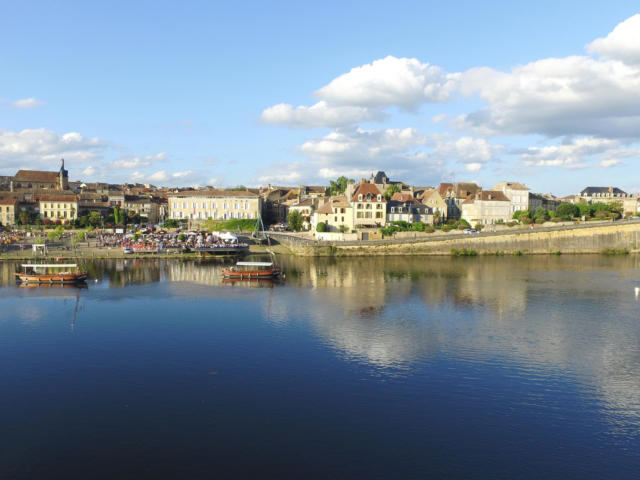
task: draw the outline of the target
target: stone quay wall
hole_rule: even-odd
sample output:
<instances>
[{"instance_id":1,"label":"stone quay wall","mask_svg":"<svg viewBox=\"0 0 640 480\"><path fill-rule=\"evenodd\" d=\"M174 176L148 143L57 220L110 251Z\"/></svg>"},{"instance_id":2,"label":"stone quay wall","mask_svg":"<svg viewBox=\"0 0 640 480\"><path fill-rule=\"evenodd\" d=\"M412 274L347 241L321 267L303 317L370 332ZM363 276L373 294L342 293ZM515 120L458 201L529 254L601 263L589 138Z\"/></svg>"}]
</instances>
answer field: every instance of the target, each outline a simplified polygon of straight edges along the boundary
<instances>
[{"instance_id":1,"label":"stone quay wall","mask_svg":"<svg viewBox=\"0 0 640 480\"><path fill-rule=\"evenodd\" d=\"M602 253L610 249L636 251L640 246L640 222L628 222L620 221L612 223L587 224L549 229L520 230L512 232L500 232L475 235L448 234L436 235L428 239L392 239L352 242L321 242L289 234L273 234L271 238L289 249L293 254L303 256L357 256L380 255L451 255L452 250L472 250L478 254L577 254Z\"/></svg>"}]
</instances>

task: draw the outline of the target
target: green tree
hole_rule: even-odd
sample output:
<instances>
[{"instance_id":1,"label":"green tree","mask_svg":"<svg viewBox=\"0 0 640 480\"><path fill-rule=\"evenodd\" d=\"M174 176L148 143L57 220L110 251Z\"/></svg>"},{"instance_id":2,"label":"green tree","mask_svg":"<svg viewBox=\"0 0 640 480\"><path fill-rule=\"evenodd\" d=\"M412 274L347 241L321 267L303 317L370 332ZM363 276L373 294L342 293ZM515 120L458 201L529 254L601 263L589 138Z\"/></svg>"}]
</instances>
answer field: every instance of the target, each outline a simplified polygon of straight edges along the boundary
<instances>
[{"instance_id":1,"label":"green tree","mask_svg":"<svg viewBox=\"0 0 640 480\"><path fill-rule=\"evenodd\" d=\"M51 231L47 233L47 237L49 241L53 241L52 242L56 240L57 236L55 231Z\"/></svg>"},{"instance_id":2,"label":"green tree","mask_svg":"<svg viewBox=\"0 0 640 480\"><path fill-rule=\"evenodd\" d=\"M29 225L31 222L32 217L30 213L26 210L22 210L19 215L18 218L18 223L21 225Z\"/></svg>"},{"instance_id":3,"label":"green tree","mask_svg":"<svg viewBox=\"0 0 640 480\"><path fill-rule=\"evenodd\" d=\"M345 233L348 231L348 227L344 224L339 226L339 232L344 234Z\"/></svg>"},{"instance_id":4,"label":"green tree","mask_svg":"<svg viewBox=\"0 0 640 480\"><path fill-rule=\"evenodd\" d=\"M579 215L587 217L587 218L592 217L595 210L593 206L587 203L583 202L579 202L574 205L577 206L579 210Z\"/></svg>"},{"instance_id":5,"label":"green tree","mask_svg":"<svg viewBox=\"0 0 640 480\"><path fill-rule=\"evenodd\" d=\"M302 216L300 212L296 210L292 210L287 217L287 222L290 228L294 231L300 231L302 227L303 221Z\"/></svg>"},{"instance_id":6,"label":"green tree","mask_svg":"<svg viewBox=\"0 0 640 480\"><path fill-rule=\"evenodd\" d=\"M346 189L349 182L353 182L355 180L351 179L351 180L344 176L340 176L334 181L330 181L330 195L338 195L344 193Z\"/></svg>"},{"instance_id":7,"label":"green tree","mask_svg":"<svg viewBox=\"0 0 640 480\"><path fill-rule=\"evenodd\" d=\"M388 200L392 198L395 193L399 193L401 191L399 186L397 184L393 184L388 186L384 193L384 197Z\"/></svg>"},{"instance_id":8,"label":"green tree","mask_svg":"<svg viewBox=\"0 0 640 480\"><path fill-rule=\"evenodd\" d=\"M102 219L100 213L96 211L92 211L89 215L87 221L87 223L93 226L94 227L98 227L101 223Z\"/></svg>"},{"instance_id":9,"label":"green tree","mask_svg":"<svg viewBox=\"0 0 640 480\"><path fill-rule=\"evenodd\" d=\"M62 237L63 229L62 225L58 225L55 229L55 234L57 238L61 238Z\"/></svg>"},{"instance_id":10,"label":"green tree","mask_svg":"<svg viewBox=\"0 0 640 480\"><path fill-rule=\"evenodd\" d=\"M316 227L316 231L321 233L327 231L327 226L325 222L319 222Z\"/></svg>"},{"instance_id":11,"label":"green tree","mask_svg":"<svg viewBox=\"0 0 640 480\"><path fill-rule=\"evenodd\" d=\"M118 205L114 205L113 211L114 223L117 225L121 224L123 220L122 215L121 209Z\"/></svg>"},{"instance_id":12,"label":"green tree","mask_svg":"<svg viewBox=\"0 0 640 480\"><path fill-rule=\"evenodd\" d=\"M561 217L568 217L572 218L580 215L580 210L576 205L569 203L561 203L556 210L556 214Z\"/></svg>"},{"instance_id":13,"label":"green tree","mask_svg":"<svg viewBox=\"0 0 640 480\"><path fill-rule=\"evenodd\" d=\"M533 218L537 220L538 219L540 219L545 220L549 218L548 211L544 207L540 206L539 207L538 206L533 214Z\"/></svg>"}]
</instances>

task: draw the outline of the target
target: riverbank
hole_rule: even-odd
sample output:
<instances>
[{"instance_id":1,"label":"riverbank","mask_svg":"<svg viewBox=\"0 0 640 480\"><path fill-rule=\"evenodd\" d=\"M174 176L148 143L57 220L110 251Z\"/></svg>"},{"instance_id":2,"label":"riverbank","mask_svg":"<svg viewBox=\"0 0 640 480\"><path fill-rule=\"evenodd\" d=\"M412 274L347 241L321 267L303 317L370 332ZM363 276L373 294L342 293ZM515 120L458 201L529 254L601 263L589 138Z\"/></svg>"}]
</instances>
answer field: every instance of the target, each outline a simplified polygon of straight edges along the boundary
<instances>
[{"instance_id":1,"label":"riverbank","mask_svg":"<svg viewBox=\"0 0 640 480\"><path fill-rule=\"evenodd\" d=\"M178 251L170 253L135 253L125 254L122 247L93 247L82 245L78 246L74 249L69 247L49 247L46 255L39 254L35 255L31 249L31 245L24 245L22 251L18 245L14 245L13 249L0 252L0 261L32 260L34 259L52 261L63 258L67 260L73 259L79 261L83 260L114 259L218 259L225 258L236 259L238 255L213 255L197 252L183 253ZM249 254L268 254L266 245L250 245ZM289 249L281 245L276 245L269 249L275 253L280 254L291 254Z\"/></svg>"},{"instance_id":2,"label":"riverbank","mask_svg":"<svg viewBox=\"0 0 640 480\"><path fill-rule=\"evenodd\" d=\"M292 254L300 256L365 256L388 255L457 255L463 254L480 255L500 255L504 254L521 255L538 255L618 253L637 253L640 245L640 222L626 223L620 222L565 228L470 235L441 235L437 237L406 240L381 240L354 242L315 242L289 235L273 236L280 244L287 247Z\"/></svg>"}]
</instances>

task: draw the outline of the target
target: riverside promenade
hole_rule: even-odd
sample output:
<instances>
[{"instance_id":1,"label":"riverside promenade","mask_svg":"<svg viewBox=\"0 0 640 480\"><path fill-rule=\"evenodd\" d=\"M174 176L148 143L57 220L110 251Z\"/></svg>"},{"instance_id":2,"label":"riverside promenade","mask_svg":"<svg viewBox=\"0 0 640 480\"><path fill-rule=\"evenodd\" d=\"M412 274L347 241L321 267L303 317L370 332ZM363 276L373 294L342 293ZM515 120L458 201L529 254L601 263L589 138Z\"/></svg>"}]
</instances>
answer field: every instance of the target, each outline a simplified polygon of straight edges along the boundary
<instances>
[{"instance_id":1,"label":"riverside promenade","mask_svg":"<svg viewBox=\"0 0 640 480\"><path fill-rule=\"evenodd\" d=\"M477 254L565 254L607 253L615 250L620 252L625 251L636 253L640 244L640 220L621 220L614 222L589 222L571 225L518 228L467 235L460 232L434 233L412 238L387 238L379 240L351 241L318 241L300 235L287 233L269 233L269 237L275 242L288 248L293 254L303 256L343 256L392 255L451 255L454 250L471 250Z\"/></svg>"}]
</instances>

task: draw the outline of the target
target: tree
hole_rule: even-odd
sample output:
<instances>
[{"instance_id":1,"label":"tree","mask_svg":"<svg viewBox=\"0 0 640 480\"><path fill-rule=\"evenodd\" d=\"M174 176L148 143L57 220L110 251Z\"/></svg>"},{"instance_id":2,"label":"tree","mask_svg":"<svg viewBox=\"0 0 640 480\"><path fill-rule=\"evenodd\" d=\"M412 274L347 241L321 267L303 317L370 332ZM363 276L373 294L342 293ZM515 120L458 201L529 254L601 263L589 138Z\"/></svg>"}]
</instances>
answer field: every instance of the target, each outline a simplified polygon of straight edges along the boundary
<instances>
[{"instance_id":1,"label":"tree","mask_svg":"<svg viewBox=\"0 0 640 480\"><path fill-rule=\"evenodd\" d=\"M345 233L348 231L348 227L344 224L339 226L339 232L344 234Z\"/></svg>"},{"instance_id":2,"label":"tree","mask_svg":"<svg viewBox=\"0 0 640 480\"><path fill-rule=\"evenodd\" d=\"M22 225L27 225L31 223L32 216L31 215L27 210L22 210L19 215L18 220L19 224Z\"/></svg>"},{"instance_id":3,"label":"tree","mask_svg":"<svg viewBox=\"0 0 640 480\"><path fill-rule=\"evenodd\" d=\"M294 231L300 231L302 227L303 220L302 216L300 212L296 210L292 210L287 217L287 221L290 228Z\"/></svg>"},{"instance_id":4,"label":"tree","mask_svg":"<svg viewBox=\"0 0 640 480\"><path fill-rule=\"evenodd\" d=\"M89 215L87 221L87 223L93 226L94 227L96 227L100 225L102 220L100 213L96 211L92 211Z\"/></svg>"},{"instance_id":5,"label":"tree","mask_svg":"<svg viewBox=\"0 0 640 480\"><path fill-rule=\"evenodd\" d=\"M316 227L316 231L322 233L322 232L326 232L327 228L327 226L325 222L319 222Z\"/></svg>"},{"instance_id":6,"label":"tree","mask_svg":"<svg viewBox=\"0 0 640 480\"><path fill-rule=\"evenodd\" d=\"M545 220L549 218L548 211L544 207L540 206L539 207L538 206L533 214L533 218L537 220L538 219L540 219Z\"/></svg>"},{"instance_id":7,"label":"tree","mask_svg":"<svg viewBox=\"0 0 640 480\"><path fill-rule=\"evenodd\" d=\"M121 224L123 220L121 213L120 207L118 205L114 206L113 211L114 223L117 225Z\"/></svg>"},{"instance_id":8,"label":"tree","mask_svg":"<svg viewBox=\"0 0 640 480\"><path fill-rule=\"evenodd\" d=\"M576 205L569 203L561 203L556 210L556 214L561 217L571 217L569 218L577 217L580 213L579 209Z\"/></svg>"},{"instance_id":9,"label":"tree","mask_svg":"<svg viewBox=\"0 0 640 480\"><path fill-rule=\"evenodd\" d=\"M388 200L392 198L395 193L399 193L401 191L399 186L397 184L393 184L388 186L384 193L384 197Z\"/></svg>"},{"instance_id":10,"label":"tree","mask_svg":"<svg viewBox=\"0 0 640 480\"><path fill-rule=\"evenodd\" d=\"M334 181L330 181L330 195L338 195L344 193L346 189L349 182L354 182L353 178L351 180L344 176L340 176Z\"/></svg>"}]
</instances>

